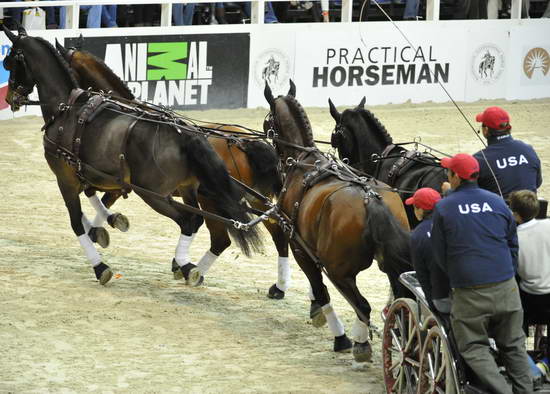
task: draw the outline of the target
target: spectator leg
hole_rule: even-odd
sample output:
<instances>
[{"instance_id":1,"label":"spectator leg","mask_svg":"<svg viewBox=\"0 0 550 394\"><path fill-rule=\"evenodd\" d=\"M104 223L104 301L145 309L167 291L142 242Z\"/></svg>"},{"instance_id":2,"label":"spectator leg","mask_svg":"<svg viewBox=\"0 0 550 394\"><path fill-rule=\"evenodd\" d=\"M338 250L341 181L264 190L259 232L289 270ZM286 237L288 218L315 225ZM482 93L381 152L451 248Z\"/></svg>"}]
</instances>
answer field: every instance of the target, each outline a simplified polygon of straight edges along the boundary
<instances>
[{"instance_id":1,"label":"spectator leg","mask_svg":"<svg viewBox=\"0 0 550 394\"><path fill-rule=\"evenodd\" d=\"M487 15L488 19L498 19L498 4L500 0L488 0L487 7Z\"/></svg>"},{"instance_id":2,"label":"spectator leg","mask_svg":"<svg viewBox=\"0 0 550 394\"><path fill-rule=\"evenodd\" d=\"M525 344L525 335L522 328L523 324L523 311L518 288L516 280L512 279L497 286L499 292L495 292L495 306L497 309L496 313L491 320L491 326L499 353L502 357L509 377L512 382L514 393L528 393L532 392L532 379Z\"/></svg>"},{"instance_id":3,"label":"spectator leg","mask_svg":"<svg viewBox=\"0 0 550 394\"><path fill-rule=\"evenodd\" d=\"M226 19L225 18L225 10L224 3L215 3L214 6L214 14L218 24L226 24L228 23Z\"/></svg>"},{"instance_id":4,"label":"spectator leg","mask_svg":"<svg viewBox=\"0 0 550 394\"><path fill-rule=\"evenodd\" d=\"M288 9L290 4L289 2L276 2L271 4L273 8L278 21L284 24L287 20Z\"/></svg>"},{"instance_id":5,"label":"spectator leg","mask_svg":"<svg viewBox=\"0 0 550 394\"><path fill-rule=\"evenodd\" d=\"M407 0L403 17L406 20L416 20L418 15L419 5L419 0Z\"/></svg>"},{"instance_id":6,"label":"spectator leg","mask_svg":"<svg viewBox=\"0 0 550 394\"><path fill-rule=\"evenodd\" d=\"M195 3L186 3L183 9L183 24L186 25L192 25L193 23L193 19L195 11Z\"/></svg>"},{"instance_id":7,"label":"spectator leg","mask_svg":"<svg viewBox=\"0 0 550 394\"><path fill-rule=\"evenodd\" d=\"M184 25L183 10L184 4L180 3L178 4L173 4L172 7L172 21L175 26L179 26Z\"/></svg>"},{"instance_id":8,"label":"spectator leg","mask_svg":"<svg viewBox=\"0 0 550 394\"><path fill-rule=\"evenodd\" d=\"M103 5L102 7L101 16L101 20L103 25L107 27L118 27L116 19L117 19L117 6L115 5Z\"/></svg>"},{"instance_id":9,"label":"spectator leg","mask_svg":"<svg viewBox=\"0 0 550 394\"><path fill-rule=\"evenodd\" d=\"M474 371L480 382L486 386L493 392L504 394L512 394L512 390L503 376L499 373L497 365L490 351L489 335L488 331L489 323L494 311L494 305L501 301L494 297L492 292L493 288L483 289L454 289L453 296L451 318L452 329L459 351L467 365Z\"/></svg>"},{"instance_id":10,"label":"spectator leg","mask_svg":"<svg viewBox=\"0 0 550 394\"><path fill-rule=\"evenodd\" d=\"M541 16L544 18L550 18L550 1L547 5L546 9L543 15Z\"/></svg>"},{"instance_id":11,"label":"spectator leg","mask_svg":"<svg viewBox=\"0 0 550 394\"><path fill-rule=\"evenodd\" d=\"M102 6L100 5L88 6L90 5L79 6L81 10L86 10L88 11L87 20L87 28L100 28L101 26L101 16Z\"/></svg>"},{"instance_id":12,"label":"spectator leg","mask_svg":"<svg viewBox=\"0 0 550 394\"><path fill-rule=\"evenodd\" d=\"M278 23L278 21L273 9L272 4L271 2L267 2L266 1L265 6L264 23Z\"/></svg>"}]
</instances>

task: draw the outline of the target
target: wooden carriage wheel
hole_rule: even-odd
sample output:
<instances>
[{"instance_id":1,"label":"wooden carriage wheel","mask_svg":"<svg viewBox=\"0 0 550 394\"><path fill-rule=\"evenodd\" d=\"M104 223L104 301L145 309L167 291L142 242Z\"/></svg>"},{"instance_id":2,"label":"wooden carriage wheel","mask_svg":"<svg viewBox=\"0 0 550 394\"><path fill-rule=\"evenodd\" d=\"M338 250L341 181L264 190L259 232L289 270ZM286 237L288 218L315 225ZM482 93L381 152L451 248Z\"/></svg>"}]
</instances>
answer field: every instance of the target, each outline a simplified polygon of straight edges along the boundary
<instances>
[{"instance_id":1,"label":"wooden carriage wheel","mask_svg":"<svg viewBox=\"0 0 550 394\"><path fill-rule=\"evenodd\" d=\"M420 366L421 344L421 337L417 311L418 309L416 302L410 299L401 298L394 301L390 307L387 314L384 327L382 350L384 379L387 393L416 393L418 384Z\"/></svg>"},{"instance_id":2,"label":"wooden carriage wheel","mask_svg":"<svg viewBox=\"0 0 550 394\"><path fill-rule=\"evenodd\" d=\"M434 394L457 393L456 379L451 364L453 360L448 343L440 327L436 325L430 328L425 339L425 342L422 350L420 370L420 378L418 386L418 394Z\"/></svg>"}]
</instances>

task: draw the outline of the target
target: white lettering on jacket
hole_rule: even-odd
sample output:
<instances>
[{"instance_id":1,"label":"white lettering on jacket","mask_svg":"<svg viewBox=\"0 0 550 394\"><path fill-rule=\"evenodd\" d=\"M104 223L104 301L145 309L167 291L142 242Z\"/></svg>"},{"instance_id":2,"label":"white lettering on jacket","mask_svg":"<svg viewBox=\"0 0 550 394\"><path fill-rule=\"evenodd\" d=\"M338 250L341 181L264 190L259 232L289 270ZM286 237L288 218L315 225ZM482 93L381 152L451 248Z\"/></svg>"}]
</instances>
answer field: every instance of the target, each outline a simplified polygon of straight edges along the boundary
<instances>
[{"instance_id":1,"label":"white lettering on jacket","mask_svg":"<svg viewBox=\"0 0 550 394\"><path fill-rule=\"evenodd\" d=\"M489 212L493 212L493 210L487 202L484 202L481 206L479 203L465 204L464 205L460 204L458 205L459 211L462 214L477 213L491 211Z\"/></svg>"},{"instance_id":2,"label":"white lettering on jacket","mask_svg":"<svg viewBox=\"0 0 550 394\"><path fill-rule=\"evenodd\" d=\"M499 169L503 169L507 167L508 166L513 167L518 165L527 164L528 164L528 162L525 156L520 154L519 159L515 156L511 156L507 158L497 159L496 162L497 166Z\"/></svg>"}]
</instances>

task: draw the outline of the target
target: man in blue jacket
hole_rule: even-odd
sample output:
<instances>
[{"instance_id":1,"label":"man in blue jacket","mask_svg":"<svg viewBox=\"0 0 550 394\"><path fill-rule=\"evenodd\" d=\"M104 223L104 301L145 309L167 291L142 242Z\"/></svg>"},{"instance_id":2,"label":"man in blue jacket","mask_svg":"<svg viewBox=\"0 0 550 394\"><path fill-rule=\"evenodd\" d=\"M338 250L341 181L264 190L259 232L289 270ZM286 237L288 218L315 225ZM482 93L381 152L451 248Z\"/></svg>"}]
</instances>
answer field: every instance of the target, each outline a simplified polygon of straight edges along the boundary
<instances>
[{"instance_id":1,"label":"man in blue jacket","mask_svg":"<svg viewBox=\"0 0 550 394\"><path fill-rule=\"evenodd\" d=\"M517 264L518 243L515 220L503 199L491 192L479 188L476 181L479 173L479 163L473 156L462 153L442 160L441 165L448 170L448 178L453 191L435 206L431 240L436 261L447 274L452 288L451 324L458 348L465 361L485 387L494 393L512 393L512 389L500 373L490 350L489 337L494 338L512 382L514 393L531 393L533 388L525 346L525 337L522 329L523 315L518 287L514 277Z\"/></svg>"},{"instance_id":2,"label":"man in blue jacket","mask_svg":"<svg viewBox=\"0 0 550 394\"><path fill-rule=\"evenodd\" d=\"M476 121L482 123L482 132L488 143L486 148L474 154L480 165L480 173L478 179L478 183L481 188L500 194L497 183L490 169L494 172L504 198L514 191L527 189L536 192L542 183L541 166L540 160L532 146L512 138L509 114L503 109L499 107L488 107L484 112L476 116Z\"/></svg>"},{"instance_id":3,"label":"man in blue jacket","mask_svg":"<svg viewBox=\"0 0 550 394\"><path fill-rule=\"evenodd\" d=\"M420 188L413 195L404 202L408 205L413 205L415 215L420 222L411 234L411 254L413 266L416 272L417 278L425 295L426 300L432 309L436 310L443 314L449 315L451 310L450 289L449 280L446 275L435 261L433 256L431 243L432 219L433 210L436 204L441 198L440 194L435 189L429 188Z\"/></svg>"}]
</instances>

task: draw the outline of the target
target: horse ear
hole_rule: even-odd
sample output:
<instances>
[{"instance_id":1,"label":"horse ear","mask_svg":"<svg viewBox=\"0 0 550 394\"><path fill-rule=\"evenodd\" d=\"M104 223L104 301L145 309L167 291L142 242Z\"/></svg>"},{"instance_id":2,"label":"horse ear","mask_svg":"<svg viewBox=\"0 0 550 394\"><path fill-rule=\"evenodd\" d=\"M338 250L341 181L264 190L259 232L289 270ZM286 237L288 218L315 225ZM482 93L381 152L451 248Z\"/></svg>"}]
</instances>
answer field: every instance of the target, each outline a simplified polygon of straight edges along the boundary
<instances>
[{"instance_id":1,"label":"horse ear","mask_svg":"<svg viewBox=\"0 0 550 394\"><path fill-rule=\"evenodd\" d=\"M83 47L84 42L84 38L82 34L81 32L77 40L75 47L76 50L81 51Z\"/></svg>"},{"instance_id":2,"label":"horse ear","mask_svg":"<svg viewBox=\"0 0 550 394\"><path fill-rule=\"evenodd\" d=\"M66 58L67 52L66 48L62 45L59 42L56 37L55 42L56 49L58 50L58 51L62 56L62 57Z\"/></svg>"},{"instance_id":3,"label":"horse ear","mask_svg":"<svg viewBox=\"0 0 550 394\"><path fill-rule=\"evenodd\" d=\"M358 106L358 108L364 108L364 106L366 102L366 97L364 96L360 102Z\"/></svg>"},{"instance_id":4,"label":"horse ear","mask_svg":"<svg viewBox=\"0 0 550 394\"><path fill-rule=\"evenodd\" d=\"M27 36L27 33L24 27L18 22L16 22L16 24L19 36Z\"/></svg>"},{"instance_id":5,"label":"horse ear","mask_svg":"<svg viewBox=\"0 0 550 394\"><path fill-rule=\"evenodd\" d=\"M1 24L2 29L10 41L12 41L12 43L14 43L16 42L18 37L11 32L3 23L2 26Z\"/></svg>"},{"instance_id":6,"label":"horse ear","mask_svg":"<svg viewBox=\"0 0 550 394\"><path fill-rule=\"evenodd\" d=\"M296 87L292 79L289 80L290 88L287 94L288 95L294 97L296 96Z\"/></svg>"},{"instance_id":7,"label":"horse ear","mask_svg":"<svg viewBox=\"0 0 550 394\"><path fill-rule=\"evenodd\" d=\"M274 98L271 89L269 85L266 80L264 92L264 96L271 107L273 107L274 103Z\"/></svg>"},{"instance_id":8,"label":"horse ear","mask_svg":"<svg viewBox=\"0 0 550 394\"><path fill-rule=\"evenodd\" d=\"M338 123L340 123L341 118L341 114L338 111L333 103L330 98L328 100L330 109L330 113L334 120Z\"/></svg>"}]
</instances>

